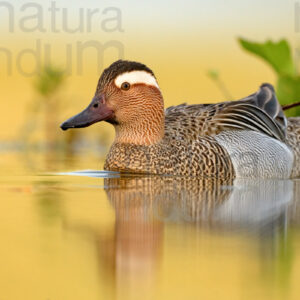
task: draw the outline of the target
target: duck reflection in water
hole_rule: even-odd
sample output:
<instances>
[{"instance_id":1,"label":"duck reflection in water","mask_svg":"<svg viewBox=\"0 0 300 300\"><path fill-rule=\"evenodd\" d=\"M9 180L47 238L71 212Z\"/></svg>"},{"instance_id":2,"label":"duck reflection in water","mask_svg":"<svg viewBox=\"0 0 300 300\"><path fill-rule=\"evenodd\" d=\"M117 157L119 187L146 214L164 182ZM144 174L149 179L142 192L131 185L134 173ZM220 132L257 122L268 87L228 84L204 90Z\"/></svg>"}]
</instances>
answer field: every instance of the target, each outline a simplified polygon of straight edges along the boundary
<instances>
[{"instance_id":1,"label":"duck reflection in water","mask_svg":"<svg viewBox=\"0 0 300 300\"><path fill-rule=\"evenodd\" d=\"M165 239L164 232L165 227L179 226L183 227L186 233L197 228L196 239L201 239L201 235L206 231L231 235L240 231L253 234L258 240L263 265L266 257L272 260L272 253L278 245L274 244L275 237L286 233L285 229L286 222L290 215L294 219L297 199L293 199L293 184L299 191L299 181L283 180L228 180L151 176L137 176L123 175L118 178L104 178L104 188L108 199L114 209L115 215L115 225L112 237L104 237L102 232L89 228L89 235L94 236L98 253L99 264L108 268L106 274L111 274L114 285L114 292L122 290L127 293L133 293L137 286L145 291L156 282L156 274L160 268L163 256Z\"/></svg>"},{"instance_id":2,"label":"duck reflection in water","mask_svg":"<svg viewBox=\"0 0 300 300\"><path fill-rule=\"evenodd\" d=\"M212 227L228 227L228 225L246 226L251 225L258 228L276 220L286 209L293 199L293 180L255 180L243 179L227 180L171 177L151 176L147 177L125 176L120 178L106 178L104 182L107 195L116 212L116 222L131 222L137 218L145 222L187 222L205 225Z\"/></svg>"}]
</instances>

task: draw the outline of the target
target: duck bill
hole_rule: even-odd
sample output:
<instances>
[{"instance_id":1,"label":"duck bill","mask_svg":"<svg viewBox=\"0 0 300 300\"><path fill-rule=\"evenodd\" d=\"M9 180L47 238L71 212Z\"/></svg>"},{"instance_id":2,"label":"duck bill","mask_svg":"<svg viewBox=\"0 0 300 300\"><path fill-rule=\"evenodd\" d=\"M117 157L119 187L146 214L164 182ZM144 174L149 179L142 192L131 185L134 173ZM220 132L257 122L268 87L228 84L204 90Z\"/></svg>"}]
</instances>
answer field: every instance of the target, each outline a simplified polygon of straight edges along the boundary
<instances>
[{"instance_id":1,"label":"duck bill","mask_svg":"<svg viewBox=\"0 0 300 300\"><path fill-rule=\"evenodd\" d=\"M113 117L113 111L109 109L106 105L104 100L104 96L100 96L102 97L94 97L92 101L87 108L78 114L70 118L64 122L60 126L62 130L66 130L70 128L80 128L87 127L97 122L104 121L109 119Z\"/></svg>"}]
</instances>

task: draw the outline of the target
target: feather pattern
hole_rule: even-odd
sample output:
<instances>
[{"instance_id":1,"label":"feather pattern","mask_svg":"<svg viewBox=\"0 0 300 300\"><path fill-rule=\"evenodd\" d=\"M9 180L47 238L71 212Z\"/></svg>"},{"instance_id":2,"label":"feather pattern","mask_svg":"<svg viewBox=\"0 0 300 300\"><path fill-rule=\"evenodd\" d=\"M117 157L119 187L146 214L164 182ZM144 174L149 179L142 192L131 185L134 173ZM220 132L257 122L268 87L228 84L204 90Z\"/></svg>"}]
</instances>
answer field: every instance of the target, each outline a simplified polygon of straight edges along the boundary
<instances>
[{"instance_id":1,"label":"feather pattern","mask_svg":"<svg viewBox=\"0 0 300 300\"><path fill-rule=\"evenodd\" d=\"M172 125L178 125L189 120L195 120L197 129L199 135L215 135L225 130L252 130L263 133L284 142L286 137L286 132L287 120L276 97L273 87L268 84L263 84L258 92L240 100L213 104L208 104L190 105L184 104L167 108L165 113L166 117L167 131L172 129Z\"/></svg>"}]
</instances>

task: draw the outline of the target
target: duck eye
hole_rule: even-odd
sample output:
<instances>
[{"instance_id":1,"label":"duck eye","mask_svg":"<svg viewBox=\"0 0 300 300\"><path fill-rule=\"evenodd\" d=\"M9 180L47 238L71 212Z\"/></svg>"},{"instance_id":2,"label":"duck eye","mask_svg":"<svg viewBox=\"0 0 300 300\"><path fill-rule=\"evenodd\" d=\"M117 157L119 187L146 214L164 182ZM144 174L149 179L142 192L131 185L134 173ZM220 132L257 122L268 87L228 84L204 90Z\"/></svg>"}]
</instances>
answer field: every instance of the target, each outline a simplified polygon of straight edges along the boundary
<instances>
[{"instance_id":1,"label":"duck eye","mask_svg":"<svg viewBox=\"0 0 300 300\"><path fill-rule=\"evenodd\" d=\"M130 88L130 83L126 82L123 82L121 86L121 89L124 90L129 90Z\"/></svg>"}]
</instances>

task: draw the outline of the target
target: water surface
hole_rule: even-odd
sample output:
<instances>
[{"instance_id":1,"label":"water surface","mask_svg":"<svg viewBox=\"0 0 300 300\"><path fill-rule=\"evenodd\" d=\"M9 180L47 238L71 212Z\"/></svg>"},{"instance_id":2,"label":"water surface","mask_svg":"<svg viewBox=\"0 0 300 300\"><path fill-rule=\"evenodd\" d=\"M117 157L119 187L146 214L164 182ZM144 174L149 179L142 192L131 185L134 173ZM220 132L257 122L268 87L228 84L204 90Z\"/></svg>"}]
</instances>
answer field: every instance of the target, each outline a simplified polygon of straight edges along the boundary
<instances>
[{"instance_id":1,"label":"water surface","mask_svg":"<svg viewBox=\"0 0 300 300\"><path fill-rule=\"evenodd\" d=\"M32 170L19 167L24 161L12 164L4 162L0 178L0 300L8 300L125 299L299 299L300 261L299 199L300 191L300 180L244 180L226 181L190 178L176 178L168 176L121 176L116 173L92 171L69 172L69 170L78 170L79 165L64 167L60 165Z\"/></svg>"}]
</instances>

